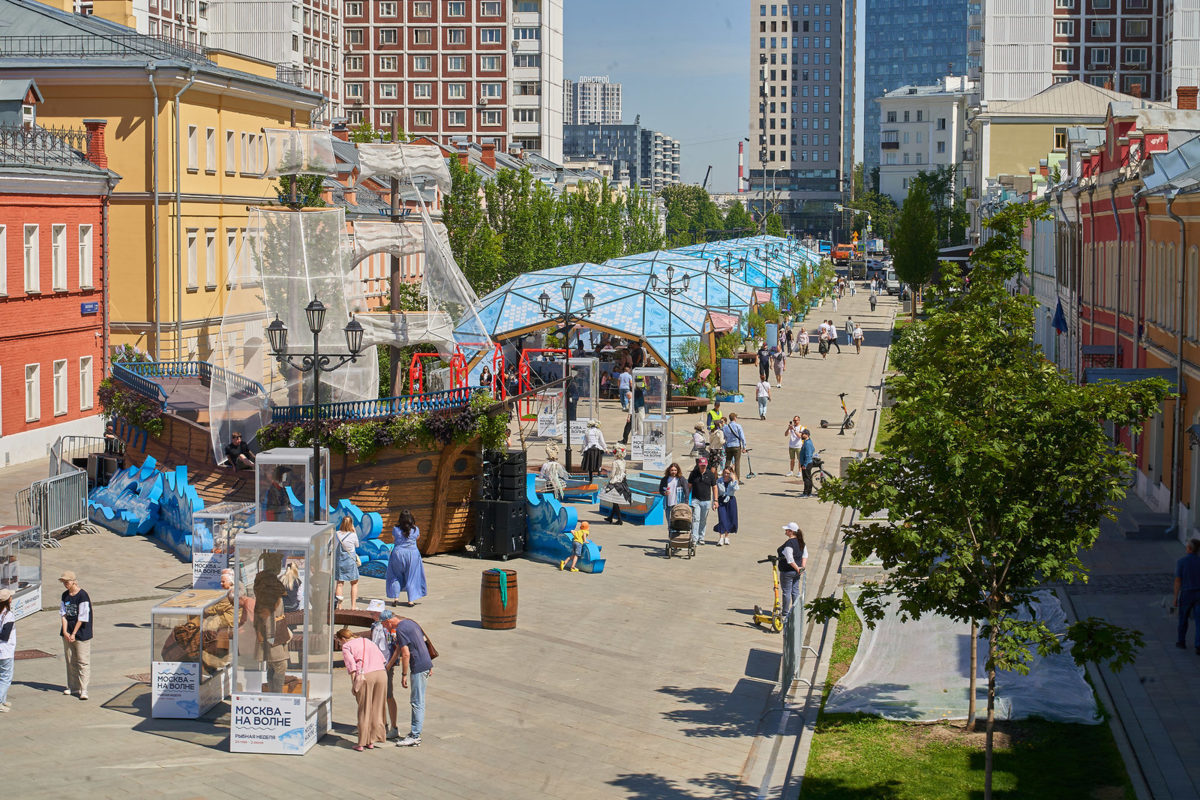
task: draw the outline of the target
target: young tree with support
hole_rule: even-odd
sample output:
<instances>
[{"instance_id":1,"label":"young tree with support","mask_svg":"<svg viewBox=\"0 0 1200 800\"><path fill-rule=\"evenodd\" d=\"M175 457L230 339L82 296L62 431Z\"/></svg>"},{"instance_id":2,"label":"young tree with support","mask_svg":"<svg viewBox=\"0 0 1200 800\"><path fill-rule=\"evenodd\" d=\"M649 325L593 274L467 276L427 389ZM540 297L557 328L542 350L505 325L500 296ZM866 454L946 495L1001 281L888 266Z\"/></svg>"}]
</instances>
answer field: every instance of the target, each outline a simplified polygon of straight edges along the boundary
<instances>
[{"instance_id":1,"label":"young tree with support","mask_svg":"<svg viewBox=\"0 0 1200 800\"><path fill-rule=\"evenodd\" d=\"M1060 637L1038 619L1022 620L1020 612L1033 609L1035 591L1049 583L1087 581L1079 553L1096 542L1100 521L1124 495L1132 456L1111 444L1102 423L1135 428L1158 410L1169 391L1164 380L1076 385L1032 345L1034 302L1027 296L1009 296L1005 281L1024 270L1025 256L1019 239L1026 224L1045 215L1045 206L1017 205L999 212L989 223L996 235L972 254L970 287L956 274L945 276L930 303L928 319L907 329L894 349L892 362L900 374L888 383L895 397L888 450L878 457L852 463L841 480L827 480L819 497L859 511L859 522L842 530L854 558L877 554L886 570L883 579L865 584L859 602L865 624L872 628L883 616L887 598L896 599L902 619L937 613L968 625L986 644L987 707L984 798L991 799L997 670L1028 671L1033 651L1045 656L1068 648L1077 663L1103 659L1116 670L1132 661L1142 637L1092 617L1075 623ZM823 621L838 615L841 597L810 602L809 609ZM973 720L975 691L972 662L969 717ZM885 512L887 521L864 521Z\"/></svg>"},{"instance_id":2,"label":"young tree with support","mask_svg":"<svg viewBox=\"0 0 1200 800\"><path fill-rule=\"evenodd\" d=\"M912 319L915 323L918 295L923 285L931 279L938 266L937 226L927 188L923 181L913 181L901 209L899 219L888 246L894 260L894 268L898 277L912 289Z\"/></svg>"}]
</instances>

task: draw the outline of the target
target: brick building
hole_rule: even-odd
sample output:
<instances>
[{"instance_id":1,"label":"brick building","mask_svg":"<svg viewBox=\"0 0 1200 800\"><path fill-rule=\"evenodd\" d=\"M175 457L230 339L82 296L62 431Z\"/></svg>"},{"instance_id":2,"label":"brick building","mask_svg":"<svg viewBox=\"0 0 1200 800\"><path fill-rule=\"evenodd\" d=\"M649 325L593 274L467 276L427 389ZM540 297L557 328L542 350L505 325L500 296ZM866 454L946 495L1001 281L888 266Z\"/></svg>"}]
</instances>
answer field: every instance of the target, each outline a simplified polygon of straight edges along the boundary
<instances>
[{"instance_id":1,"label":"brick building","mask_svg":"<svg viewBox=\"0 0 1200 800\"><path fill-rule=\"evenodd\" d=\"M46 129L36 125L36 107L42 96L33 80L0 80L0 465L42 458L59 435L100 433L96 389L106 370L107 265L107 199L119 178L108 170L104 146L104 120L85 120L86 129Z\"/></svg>"}]
</instances>

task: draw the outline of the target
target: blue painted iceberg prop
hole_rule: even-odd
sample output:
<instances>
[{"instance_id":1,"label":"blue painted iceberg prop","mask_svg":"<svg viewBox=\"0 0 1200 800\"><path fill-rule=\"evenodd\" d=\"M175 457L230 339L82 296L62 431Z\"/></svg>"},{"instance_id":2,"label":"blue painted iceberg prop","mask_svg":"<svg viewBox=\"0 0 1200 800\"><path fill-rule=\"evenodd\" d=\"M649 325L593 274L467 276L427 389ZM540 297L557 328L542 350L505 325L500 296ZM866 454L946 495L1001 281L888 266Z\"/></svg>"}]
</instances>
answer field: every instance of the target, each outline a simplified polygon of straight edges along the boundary
<instances>
[{"instance_id":1,"label":"blue painted iceberg prop","mask_svg":"<svg viewBox=\"0 0 1200 800\"><path fill-rule=\"evenodd\" d=\"M578 525L577 510L570 506L565 506L549 494L539 494L535 488L536 475L531 473L527 475L527 528L526 557L536 561L557 564L571 555L573 538L572 533ZM592 540L584 544L584 552L578 563L580 571L597 574L603 571L606 560L600 557L601 547Z\"/></svg>"}]
</instances>

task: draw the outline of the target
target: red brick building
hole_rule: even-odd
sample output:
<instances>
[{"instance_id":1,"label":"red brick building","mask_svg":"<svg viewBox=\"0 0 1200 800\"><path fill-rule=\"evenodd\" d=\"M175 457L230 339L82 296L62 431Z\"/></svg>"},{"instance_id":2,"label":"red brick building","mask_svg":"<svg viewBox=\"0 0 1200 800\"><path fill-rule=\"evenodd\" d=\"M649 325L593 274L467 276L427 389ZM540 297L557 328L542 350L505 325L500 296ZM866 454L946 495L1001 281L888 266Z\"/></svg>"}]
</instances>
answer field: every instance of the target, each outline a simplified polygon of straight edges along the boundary
<instances>
[{"instance_id":1,"label":"red brick building","mask_svg":"<svg viewBox=\"0 0 1200 800\"><path fill-rule=\"evenodd\" d=\"M103 120L85 120L86 129L69 130L44 129L36 125L35 114L40 95L34 81L0 81L0 465L45 457L49 446L61 435L100 433L96 390L107 369L106 208L109 194L119 178L106 168Z\"/></svg>"}]
</instances>

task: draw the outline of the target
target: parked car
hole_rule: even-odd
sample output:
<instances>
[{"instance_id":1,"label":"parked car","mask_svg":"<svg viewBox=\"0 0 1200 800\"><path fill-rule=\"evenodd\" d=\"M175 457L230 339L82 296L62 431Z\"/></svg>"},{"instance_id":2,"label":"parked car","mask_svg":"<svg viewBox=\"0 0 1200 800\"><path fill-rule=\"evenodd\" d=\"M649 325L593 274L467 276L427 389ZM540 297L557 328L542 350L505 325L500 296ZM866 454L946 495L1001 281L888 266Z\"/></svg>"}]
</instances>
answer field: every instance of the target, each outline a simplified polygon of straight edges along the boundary
<instances>
[{"instance_id":1,"label":"parked car","mask_svg":"<svg viewBox=\"0 0 1200 800\"><path fill-rule=\"evenodd\" d=\"M902 284L898 279L894 269L887 269L884 288L889 295L897 295L901 293L902 289Z\"/></svg>"}]
</instances>

